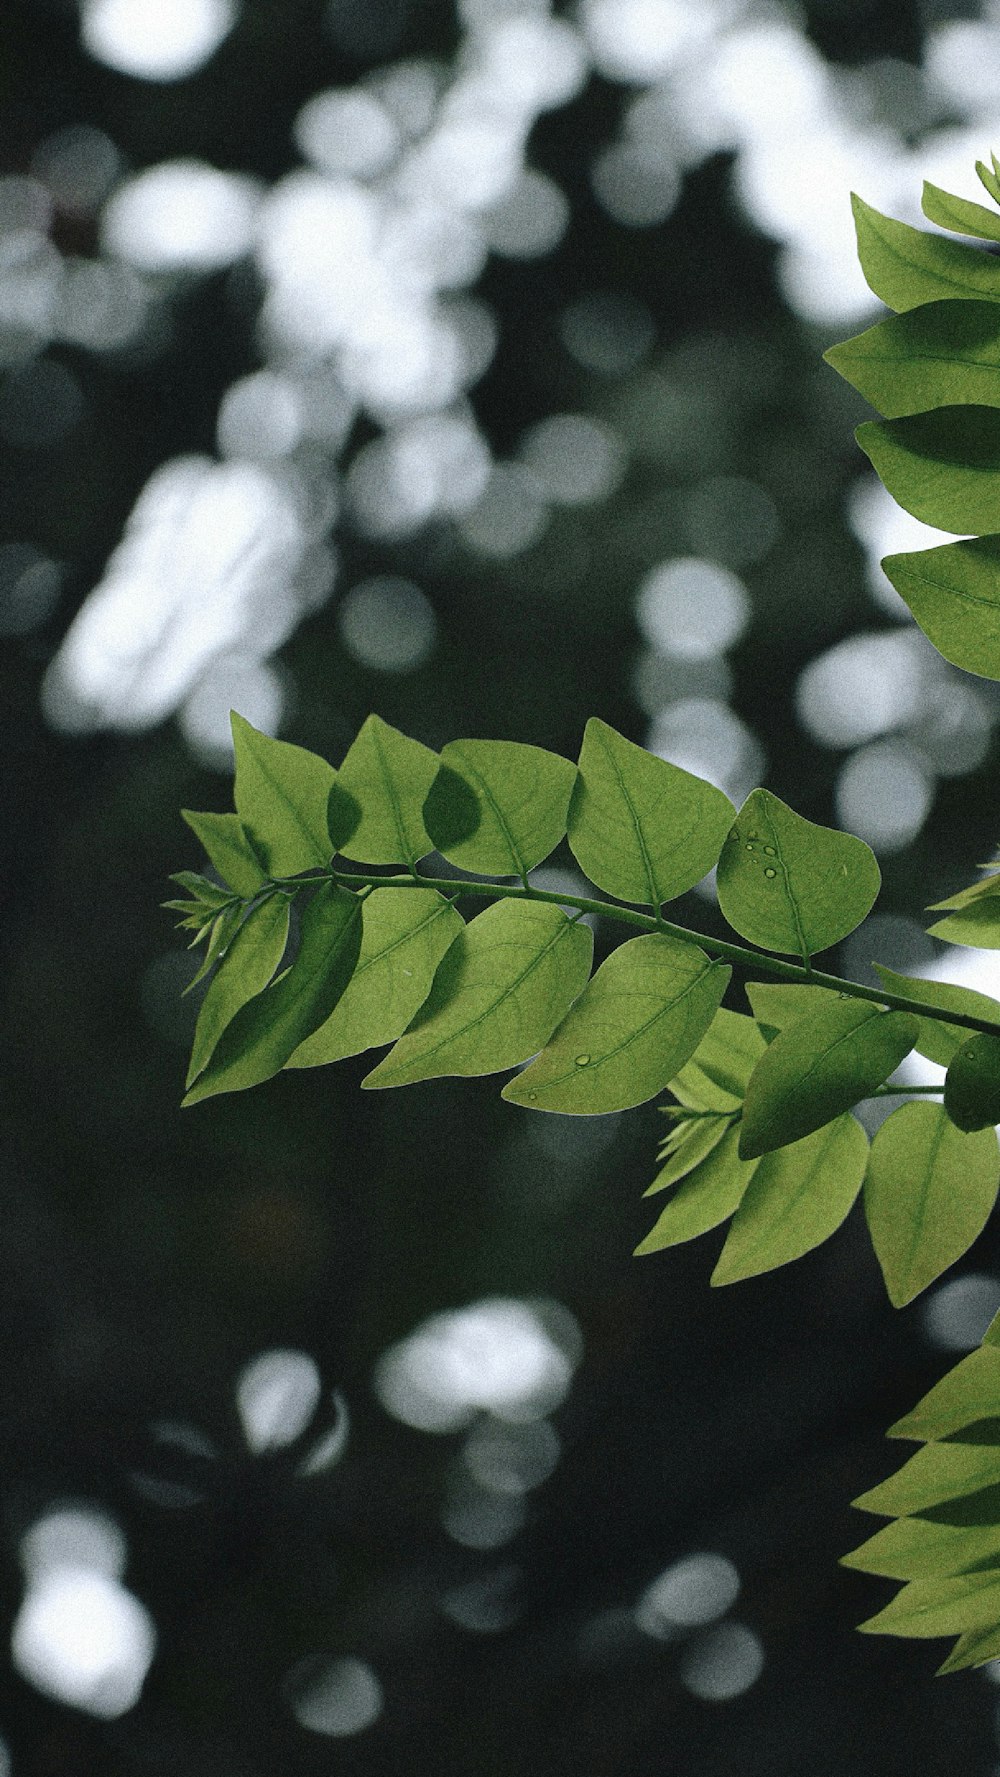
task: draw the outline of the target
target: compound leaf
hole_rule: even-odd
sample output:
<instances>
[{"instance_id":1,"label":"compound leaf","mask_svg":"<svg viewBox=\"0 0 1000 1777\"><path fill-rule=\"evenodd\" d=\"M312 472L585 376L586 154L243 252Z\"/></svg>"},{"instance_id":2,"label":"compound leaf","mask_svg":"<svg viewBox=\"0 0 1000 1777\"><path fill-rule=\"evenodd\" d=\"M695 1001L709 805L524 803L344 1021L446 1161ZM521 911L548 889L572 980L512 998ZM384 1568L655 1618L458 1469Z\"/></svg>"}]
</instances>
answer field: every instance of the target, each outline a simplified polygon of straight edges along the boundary
<instances>
[{"instance_id":1,"label":"compound leaf","mask_svg":"<svg viewBox=\"0 0 1000 1777\"><path fill-rule=\"evenodd\" d=\"M923 522L949 532L984 534L995 530L1000 492L1000 412L989 406L951 405L897 419L864 422L856 431L857 441L895 501Z\"/></svg>"},{"instance_id":2,"label":"compound leaf","mask_svg":"<svg viewBox=\"0 0 1000 1777\"><path fill-rule=\"evenodd\" d=\"M950 983L899 974L883 965L875 963L874 967L884 985L891 991L948 1010L1000 1021L1000 1003L977 991ZM939 1065L947 1067L957 1050L967 1041L970 1034L967 1028L928 1018L919 1018L919 1031L915 1047L918 1052Z\"/></svg>"},{"instance_id":3,"label":"compound leaf","mask_svg":"<svg viewBox=\"0 0 1000 1777\"><path fill-rule=\"evenodd\" d=\"M242 898L249 899L257 893L265 879L264 872L251 846L244 826L237 814L181 810L182 817L198 838L209 861L232 890Z\"/></svg>"},{"instance_id":4,"label":"compound leaf","mask_svg":"<svg viewBox=\"0 0 1000 1777\"><path fill-rule=\"evenodd\" d=\"M593 940L589 928L568 919L557 906L507 899L497 902L463 928L450 946L436 974L430 994L414 1022L381 1063L361 1083L368 1088L399 1086L443 1075L480 1075L513 1068L541 1049L588 980Z\"/></svg>"},{"instance_id":5,"label":"compound leaf","mask_svg":"<svg viewBox=\"0 0 1000 1777\"><path fill-rule=\"evenodd\" d=\"M719 1225L736 1211L757 1167L757 1162L740 1159L737 1148L737 1131L730 1126L708 1155L686 1175L651 1231L635 1250L635 1256L650 1254L689 1240Z\"/></svg>"},{"instance_id":6,"label":"compound leaf","mask_svg":"<svg viewBox=\"0 0 1000 1777\"><path fill-rule=\"evenodd\" d=\"M897 1307L907 1304L965 1252L984 1227L996 1199L1000 1169L996 1136L989 1128L968 1135L956 1127L941 1104L909 1102L892 1112L874 1135L864 1190L865 1215L891 1302Z\"/></svg>"},{"instance_id":7,"label":"compound leaf","mask_svg":"<svg viewBox=\"0 0 1000 1777\"><path fill-rule=\"evenodd\" d=\"M939 407L965 403L1000 407L1000 303L972 300L956 304L952 301L931 302L880 322L858 335L829 349L824 355L827 362L886 418L895 419ZM1000 215L995 219L1000 234Z\"/></svg>"},{"instance_id":8,"label":"compound leaf","mask_svg":"<svg viewBox=\"0 0 1000 1777\"><path fill-rule=\"evenodd\" d=\"M885 1012L869 1002L828 995L829 1003L798 1020L773 1040L748 1081L739 1140L740 1157L752 1159L798 1140L825 1125L871 1093L886 1080L912 1048L919 1032L918 1020L902 1012Z\"/></svg>"},{"instance_id":9,"label":"compound leaf","mask_svg":"<svg viewBox=\"0 0 1000 1777\"><path fill-rule=\"evenodd\" d=\"M525 1071L503 1089L504 1099L537 1109L584 1115L621 1110L643 1102L662 1090L695 1049L714 1016L731 973L730 967L714 963L696 946L663 935L653 934L630 940L612 952L569 1011L545 1049Z\"/></svg>"},{"instance_id":10,"label":"compound leaf","mask_svg":"<svg viewBox=\"0 0 1000 1777\"><path fill-rule=\"evenodd\" d=\"M225 1029L243 1006L268 986L279 966L287 944L290 916L290 898L278 892L253 907L235 934L207 990L199 1010L186 1082L188 1088L207 1065Z\"/></svg>"},{"instance_id":11,"label":"compound leaf","mask_svg":"<svg viewBox=\"0 0 1000 1777\"><path fill-rule=\"evenodd\" d=\"M977 203L947 192L929 181L924 181L922 197L923 214L932 222L955 233L968 235L994 242L1000 242L1000 216Z\"/></svg>"},{"instance_id":12,"label":"compound leaf","mask_svg":"<svg viewBox=\"0 0 1000 1777\"><path fill-rule=\"evenodd\" d=\"M710 1282L720 1286L777 1268L813 1249L836 1231L850 1210L861 1187L868 1151L868 1138L853 1116L846 1114L799 1141L766 1155L759 1163L736 1213Z\"/></svg>"},{"instance_id":13,"label":"compound leaf","mask_svg":"<svg viewBox=\"0 0 1000 1777\"><path fill-rule=\"evenodd\" d=\"M407 736L372 713L366 719L341 764L330 802L331 810L343 811L342 827L351 831L339 843L338 851L351 860L375 864L406 863L412 870L418 859L435 849L423 826L422 806L438 769L438 756L423 744Z\"/></svg>"},{"instance_id":14,"label":"compound leaf","mask_svg":"<svg viewBox=\"0 0 1000 1777\"><path fill-rule=\"evenodd\" d=\"M452 862L467 871L488 875L527 877L528 872L552 852L566 833L569 804L577 772L573 762L537 746L505 741L461 740L448 743L441 752L442 770L431 787L424 809L424 819L435 846ZM478 817L473 827L470 818L470 795Z\"/></svg>"},{"instance_id":15,"label":"compound leaf","mask_svg":"<svg viewBox=\"0 0 1000 1777\"><path fill-rule=\"evenodd\" d=\"M435 890L392 891L375 889L362 903L362 934L357 966L347 987L327 1020L298 1046L284 1065L288 1069L326 1064L395 1041L412 1021L429 994L437 967L455 938L466 929L459 912Z\"/></svg>"},{"instance_id":16,"label":"compound leaf","mask_svg":"<svg viewBox=\"0 0 1000 1777\"><path fill-rule=\"evenodd\" d=\"M743 804L722 850L717 873L718 904L730 925L744 938L764 949L806 956L828 948L854 930L870 910L878 894L881 879L877 862L869 847L857 837L813 824L765 789L755 789Z\"/></svg>"},{"instance_id":17,"label":"compound leaf","mask_svg":"<svg viewBox=\"0 0 1000 1777\"><path fill-rule=\"evenodd\" d=\"M190 1105L219 1092L242 1090L266 1080L279 1071L300 1043L328 1017L351 978L360 945L361 903L354 893L326 881L321 883L301 912L298 951L292 965L239 1009L222 1034L208 1064L182 1102Z\"/></svg>"},{"instance_id":18,"label":"compound leaf","mask_svg":"<svg viewBox=\"0 0 1000 1777\"><path fill-rule=\"evenodd\" d=\"M935 236L885 216L852 194L859 260L870 289L889 307L899 313L936 299L1000 298L1000 285L995 258L983 250Z\"/></svg>"},{"instance_id":19,"label":"compound leaf","mask_svg":"<svg viewBox=\"0 0 1000 1777\"><path fill-rule=\"evenodd\" d=\"M684 893L705 876L716 863L734 812L728 798L712 785L632 743L603 721L593 717L587 723L580 755L578 777L569 808L569 844L581 868L592 882L620 900L656 907Z\"/></svg>"},{"instance_id":20,"label":"compound leaf","mask_svg":"<svg viewBox=\"0 0 1000 1777\"><path fill-rule=\"evenodd\" d=\"M235 711L230 712L235 755L235 808L267 873L273 877L293 875L313 867L327 864L342 835L330 833L327 808L336 773L326 761L308 750L261 733Z\"/></svg>"},{"instance_id":21,"label":"compound leaf","mask_svg":"<svg viewBox=\"0 0 1000 1777\"><path fill-rule=\"evenodd\" d=\"M888 556L881 562L884 571L937 651L949 662L967 671L992 680L1000 679L1000 535L977 536L929 549ZM990 527L996 524L995 510L990 516Z\"/></svg>"}]
</instances>

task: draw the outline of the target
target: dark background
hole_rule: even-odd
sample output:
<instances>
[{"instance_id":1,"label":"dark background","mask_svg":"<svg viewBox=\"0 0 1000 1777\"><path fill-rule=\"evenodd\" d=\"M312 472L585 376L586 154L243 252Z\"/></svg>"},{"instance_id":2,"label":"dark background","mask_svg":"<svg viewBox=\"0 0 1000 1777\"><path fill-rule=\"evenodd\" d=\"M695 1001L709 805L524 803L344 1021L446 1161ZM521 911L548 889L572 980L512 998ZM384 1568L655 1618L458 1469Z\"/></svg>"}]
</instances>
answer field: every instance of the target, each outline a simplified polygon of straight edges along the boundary
<instances>
[{"instance_id":1,"label":"dark background","mask_svg":"<svg viewBox=\"0 0 1000 1777\"><path fill-rule=\"evenodd\" d=\"M860 1638L853 1628L889 1591L836 1565L870 1526L847 1503L896 1464L882 1431L954 1360L927 1337L920 1304L891 1313L857 1211L831 1243L783 1272L716 1293L707 1283L721 1235L639 1263L630 1253L653 1219L642 1201L662 1123L649 1105L616 1121L612 1135L538 1137L530 1115L498 1102L496 1081L442 1081L396 1094L360 1094L364 1058L179 1111L193 1003L177 999L190 965L161 908L170 871L200 863L178 808L228 807L229 783L170 719L141 731L62 732L43 715L41 680L153 469L176 454L211 451L223 392L261 362L254 321L261 281L247 267L152 283L169 325L154 348L105 352L45 339L5 369L14 382L40 361L65 368L80 396L74 422L57 437L6 424L0 482L1 537L58 564L59 596L34 620L10 619L2 660L4 1054L0 1240L0 1730L16 1777L161 1772L243 1777L282 1772L588 1773L989 1773L996 1769L992 1684L979 1672L933 1681L944 1647ZM732 706L763 746L766 784L813 819L832 821L840 757L797 726L793 693L798 670L841 637L894 625L871 601L843 498L861 469L851 432L860 410L819 357L838 332L794 313L775 276L777 245L756 229L734 196L732 153L712 152L688 168L678 204L660 226L625 228L601 210L587 178L591 150L615 130L623 87L594 74L576 98L537 122L529 156L566 190L572 221L559 247L536 261L490 260L476 290L498 317L500 346L469 398L495 454L510 457L524 429L552 412L593 412L636 440L648 379L692 361L687 409L651 448L631 442L627 474L604 502L560 509L542 541L508 560L479 558L443 520L394 543L340 521L335 595L294 629L279 655L283 735L338 759L369 708L435 747L464 734L517 738L573 755L592 712L643 742L649 726L634 698L635 586L657 561L692 552L677 512L692 476L747 477L767 489L781 522L776 544L744 573L754 617L732 654ZM274 183L299 163L291 124L310 96L411 55L454 57L461 28L447 0L329 15L318 0L247 0L236 28L202 70L174 83L131 78L84 54L70 0L8 0L0 20L0 173L29 176L40 144L68 124L103 130L131 170L188 155ZM371 1390L378 1356L433 1314L494 1296L556 1299L576 1318L583 1354L554 1422L562 1455L549 1478L527 1492L521 1530L494 1548L464 1547L441 1524L464 1446L393 1420ZM109 1719L45 1695L8 1657L25 1590L21 1545L27 1528L66 1501L107 1512L128 1538L127 1585L156 1623L157 1652L136 1707ZM755 1683L727 1701L699 1698L685 1681L692 1632L657 1638L634 1625L635 1600L673 1562L697 1550L725 1555L742 1584L730 1616L758 1637L764 1663ZM920 833L881 861L902 966L925 903L964 881L995 844L993 746L976 770L946 780ZM343 591L380 572L418 582L438 619L436 651L411 672L375 672L346 649L336 615ZM838 71L889 58L918 67L926 31L978 6L816 2L788 15ZM308 1353L324 1382L315 1422L289 1447L249 1452L233 1396L243 1366L270 1349ZM656 340L627 377L588 372L563 346L558 317L580 295L609 288L645 306ZM366 1662L381 1686L382 1712L357 1734L316 1732L294 1717L295 1676L342 1658ZM351 1414L345 1454L324 1473L297 1477L301 1454L336 1418L335 1390ZM97 256L99 217L55 210L51 236L62 255ZM962 1268L989 1279L999 1258L989 1229ZM676 917L722 932L714 906L692 894ZM341 451L341 472L379 428L362 414ZM156 1433L164 1424L196 1428L185 1444Z\"/></svg>"}]
</instances>

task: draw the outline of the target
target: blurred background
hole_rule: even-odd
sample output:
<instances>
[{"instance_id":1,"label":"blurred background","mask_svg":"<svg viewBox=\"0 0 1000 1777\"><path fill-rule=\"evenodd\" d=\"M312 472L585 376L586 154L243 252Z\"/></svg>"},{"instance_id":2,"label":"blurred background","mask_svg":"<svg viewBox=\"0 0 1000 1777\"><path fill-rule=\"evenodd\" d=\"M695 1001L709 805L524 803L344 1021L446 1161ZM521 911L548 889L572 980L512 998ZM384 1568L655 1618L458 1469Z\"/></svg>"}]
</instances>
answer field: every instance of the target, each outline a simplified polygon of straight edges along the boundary
<instances>
[{"instance_id":1,"label":"blurred background","mask_svg":"<svg viewBox=\"0 0 1000 1777\"><path fill-rule=\"evenodd\" d=\"M230 806L228 710L338 761L369 709L434 747L459 736L515 737L574 755L588 714L741 798L756 784L870 841L886 879L880 908L828 963L870 981L870 958L1000 991L997 964L925 937L923 906L967 882L994 847L998 690L941 662L881 574L879 556L928 538L883 495L851 438L864 406L820 359L826 346L878 317L855 263L849 192L915 223L923 177L974 196L974 160L1000 145L1000 4L944 0L7 0L0 18L0 607L3 671L5 1060L0 1238L0 1777L271 1777L271 1773L746 1774L998 1772L995 1669L931 1681L945 1648L855 1635L891 1589L835 1565L875 1525L847 1505L901 1460L882 1431L981 1335L1000 1302L1000 1251L992 1230L929 1297L893 1315L857 1212L828 1246L776 1276L710 1291L721 1234L640 1262L630 1256L659 1207L642 1203L663 1125L655 1107L593 1120L536 1115L499 1102L495 1079L361 1095L365 1058L178 1110L197 997L179 998L195 965L161 908L169 871L202 864L177 810ZM678 905L677 918L722 932L709 882ZM541 887L581 887L568 851L536 873Z\"/></svg>"}]
</instances>

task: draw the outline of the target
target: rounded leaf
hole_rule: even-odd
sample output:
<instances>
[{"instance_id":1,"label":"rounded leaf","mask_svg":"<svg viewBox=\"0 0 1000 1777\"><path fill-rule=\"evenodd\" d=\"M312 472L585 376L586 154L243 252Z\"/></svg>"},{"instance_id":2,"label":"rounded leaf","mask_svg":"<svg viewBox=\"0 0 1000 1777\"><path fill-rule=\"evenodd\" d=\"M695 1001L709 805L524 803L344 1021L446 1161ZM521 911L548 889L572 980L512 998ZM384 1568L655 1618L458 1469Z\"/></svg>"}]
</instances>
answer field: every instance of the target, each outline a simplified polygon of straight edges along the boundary
<instances>
[{"instance_id":1,"label":"rounded leaf","mask_svg":"<svg viewBox=\"0 0 1000 1777\"><path fill-rule=\"evenodd\" d=\"M948 1066L944 1088L944 1105L951 1119L962 1131L974 1131L1000 1125L1000 1038L977 1032L959 1048Z\"/></svg>"},{"instance_id":2,"label":"rounded leaf","mask_svg":"<svg viewBox=\"0 0 1000 1777\"><path fill-rule=\"evenodd\" d=\"M727 921L742 937L764 949L806 957L826 949L843 939L862 922L876 900L882 878L871 848L857 837L807 821L766 789L754 789L741 808L720 856L717 877L718 902Z\"/></svg>"}]
</instances>

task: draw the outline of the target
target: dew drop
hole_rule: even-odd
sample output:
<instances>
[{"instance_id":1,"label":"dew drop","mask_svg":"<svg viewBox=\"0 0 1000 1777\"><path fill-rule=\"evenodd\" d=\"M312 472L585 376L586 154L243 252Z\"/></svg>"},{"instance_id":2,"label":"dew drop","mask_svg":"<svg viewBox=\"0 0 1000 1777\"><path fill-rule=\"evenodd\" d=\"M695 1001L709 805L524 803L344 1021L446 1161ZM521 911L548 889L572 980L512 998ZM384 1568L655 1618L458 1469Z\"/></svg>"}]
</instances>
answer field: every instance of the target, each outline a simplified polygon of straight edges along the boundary
<instances>
[{"instance_id":1,"label":"dew drop","mask_svg":"<svg viewBox=\"0 0 1000 1777\"><path fill-rule=\"evenodd\" d=\"M752 842L756 842L758 838L757 832L750 832L748 835L748 840Z\"/></svg>"},{"instance_id":2,"label":"dew drop","mask_svg":"<svg viewBox=\"0 0 1000 1777\"><path fill-rule=\"evenodd\" d=\"M765 854L772 857L777 856L777 852L775 847L770 845L765 845L763 848Z\"/></svg>"},{"instance_id":3,"label":"dew drop","mask_svg":"<svg viewBox=\"0 0 1000 1777\"><path fill-rule=\"evenodd\" d=\"M747 841L745 847L749 852L755 850L753 841Z\"/></svg>"},{"instance_id":4,"label":"dew drop","mask_svg":"<svg viewBox=\"0 0 1000 1777\"><path fill-rule=\"evenodd\" d=\"M770 879L774 879L777 873L775 869L771 867L767 867L764 871L765 878Z\"/></svg>"},{"instance_id":5,"label":"dew drop","mask_svg":"<svg viewBox=\"0 0 1000 1777\"><path fill-rule=\"evenodd\" d=\"M591 1058L589 1054L586 1053L578 1055L575 1059L575 1064L578 1066L585 1066L589 1063Z\"/></svg>"}]
</instances>

